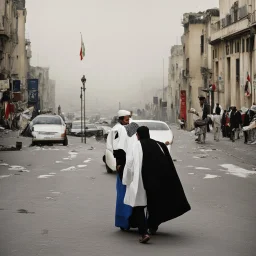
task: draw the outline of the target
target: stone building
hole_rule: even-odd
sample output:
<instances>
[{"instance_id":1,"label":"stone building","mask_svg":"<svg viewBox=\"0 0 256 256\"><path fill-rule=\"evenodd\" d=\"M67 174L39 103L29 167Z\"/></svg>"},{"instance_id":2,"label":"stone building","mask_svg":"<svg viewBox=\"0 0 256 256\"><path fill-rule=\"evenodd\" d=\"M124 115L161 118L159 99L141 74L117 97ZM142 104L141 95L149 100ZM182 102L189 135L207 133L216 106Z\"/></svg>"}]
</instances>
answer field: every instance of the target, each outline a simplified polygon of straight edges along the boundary
<instances>
[{"instance_id":1,"label":"stone building","mask_svg":"<svg viewBox=\"0 0 256 256\"><path fill-rule=\"evenodd\" d=\"M9 79L11 85L14 80L20 80L21 89L22 97L26 102L27 98L27 74L29 70L30 63L30 59L32 56L31 50L30 41L25 38L25 29L27 12L25 6L25 0L0 0L0 80L4 80Z\"/></svg>"},{"instance_id":2,"label":"stone building","mask_svg":"<svg viewBox=\"0 0 256 256\"><path fill-rule=\"evenodd\" d=\"M210 38L213 49L213 81L216 85L215 97L224 108L228 108L231 106L235 106L239 109L242 107L250 107L255 100L256 64L255 47L256 5L256 0L247 0L231 1L219 0L220 12L220 19L214 25L215 31Z\"/></svg>"},{"instance_id":3,"label":"stone building","mask_svg":"<svg viewBox=\"0 0 256 256\"><path fill-rule=\"evenodd\" d=\"M192 107L196 109L200 108L198 97L201 93L202 86L201 63L201 53L200 38L202 34L204 27L204 15L203 11L198 13L186 13L183 15L183 19L184 33L182 37L183 55L182 85L181 88L185 95L186 103L185 101L187 111ZM193 122L192 115L186 115L186 123L189 130L193 128ZM182 114L185 115L185 113Z\"/></svg>"},{"instance_id":4,"label":"stone building","mask_svg":"<svg viewBox=\"0 0 256 256\"><path fill-rule=\"evenodd\" d=\"M171 123L175 123L179 119L180 107L180 101L181 79L181 75L183 68L183 49L182 45L176 45L171 48L171 55L169 58L168 80L168 87L167 108L167 113L168 119Z\"/></svg>"}]
</instances>

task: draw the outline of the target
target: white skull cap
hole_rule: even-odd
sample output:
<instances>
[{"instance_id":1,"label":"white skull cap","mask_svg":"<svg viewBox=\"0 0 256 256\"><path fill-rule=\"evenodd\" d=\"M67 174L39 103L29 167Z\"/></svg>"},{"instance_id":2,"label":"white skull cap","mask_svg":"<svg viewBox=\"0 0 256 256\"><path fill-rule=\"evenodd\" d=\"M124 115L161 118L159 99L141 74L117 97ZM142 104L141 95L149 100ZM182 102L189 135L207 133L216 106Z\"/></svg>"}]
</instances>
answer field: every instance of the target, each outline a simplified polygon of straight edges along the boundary
<instances>
[{"instance_id":1,"label":"white skull cap","mask_svg":"<svg viewBox=\"0 0 256 256\"><path fill-rule=\"evenodd\" d=\"M118 113L118 117L130 116L132 114L128 111L124 110L119 110Z\"/></svg>"}]
</instances>

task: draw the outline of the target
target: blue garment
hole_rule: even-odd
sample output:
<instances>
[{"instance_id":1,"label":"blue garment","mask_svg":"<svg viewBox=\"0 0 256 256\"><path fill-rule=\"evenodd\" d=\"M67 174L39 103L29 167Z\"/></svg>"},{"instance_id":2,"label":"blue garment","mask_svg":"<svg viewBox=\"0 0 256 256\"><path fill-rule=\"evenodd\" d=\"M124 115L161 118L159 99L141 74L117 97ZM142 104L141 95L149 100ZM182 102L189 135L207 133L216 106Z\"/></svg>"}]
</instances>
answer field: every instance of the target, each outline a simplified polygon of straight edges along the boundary
<instances>
[{"instance_id":1,"label":"blue garment","mask_svg":"<svg viewBox=\"0 0 256 256\"><path fill-rule=\"evenodd\" d=\"M132 214L132 212L133 208L131 206L127 205L124 204L124 199L126 191L126 186L122 184L122 182L118 174L117 177L116 188L117 194L116 205L115 224L116 227L119 227L125 229L130 229L129 218Z\"/></svg>"}]
</instances>

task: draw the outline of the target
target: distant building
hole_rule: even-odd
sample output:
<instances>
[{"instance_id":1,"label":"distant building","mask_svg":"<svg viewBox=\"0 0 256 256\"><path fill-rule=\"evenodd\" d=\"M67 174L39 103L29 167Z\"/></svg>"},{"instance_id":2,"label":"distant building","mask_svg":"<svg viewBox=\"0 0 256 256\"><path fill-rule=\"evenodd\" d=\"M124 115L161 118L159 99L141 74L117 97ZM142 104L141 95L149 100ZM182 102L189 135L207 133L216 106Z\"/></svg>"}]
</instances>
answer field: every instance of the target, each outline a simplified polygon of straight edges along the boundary
<instances>
[{"instance_id":1,"label":"distant building","mask_svg":"<svg viewBox=\"0 0 256 256\"><path fill-rule=\"evenodd\" d=\"M200 107L198 97L201 93L202 86L201 65L201 54L200 37L201 37L205 22L204 19L204 15L203 11L198 13L184 13L183 18L184 33L182 37L183 54L183 66L182 77L183 81L182 84L182 88L185 92L186 104L186 109L188 110L192 107L199 110ZM193 129L193 122L192 115L187 115L186 121L188 130Z\"/></svg>"},{"instance_id":2,"label":"distant building","mask_svg":"<svg viewBox=\"0 0 256 256\"><path fill-rule=\"evenodd\" d=\"M167 107L167 112L168 120L173 123L177 122L178 118L179 118L180 108L180 101L181 79L181 75L183 68L183 49L182 45L176 45L171 48L171 55L169 58L168 80L168 86Z\"/></svg>"},{"instance_id":3,"label":"distant building","mask_svg":"<svg viewBox=\"0 0 256 256\"><path fill-rule=\"evenodd\" d=\"M56 91L55 93L56 87L56 81L51 79L48 81L50 81L49 96L49 106L50 110L54 113L56 109L56 93L55 95Z\"/></svg>"},{"instance_id":4,"label":"distant building","mask_svg":"<svg viewBox=\"0 0 256 256\"><path fill-rule=\"evenodd\" d=\"M50 90L51 84L49 76L49 68L41 67L32 67L31 65L29 74L30 78L38 79L39 81L39 90L38 88L39 96L38 94L39 98L40 105L39 103L40 109L42 111L46 111L50 110L51 104L51 88Z\"/></svg>"}]
</instances>

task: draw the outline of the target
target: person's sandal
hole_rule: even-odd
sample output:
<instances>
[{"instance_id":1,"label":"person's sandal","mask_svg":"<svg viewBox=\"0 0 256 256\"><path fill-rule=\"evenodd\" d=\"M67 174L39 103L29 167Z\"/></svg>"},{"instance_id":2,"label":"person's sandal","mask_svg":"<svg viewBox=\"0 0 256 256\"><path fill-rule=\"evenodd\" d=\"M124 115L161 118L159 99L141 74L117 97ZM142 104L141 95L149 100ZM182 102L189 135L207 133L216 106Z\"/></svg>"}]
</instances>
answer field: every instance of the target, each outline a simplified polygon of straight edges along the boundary
<instances>
[{"instance_id":1,"label":"person's sandal","mask_svg":"<svg viewBox=\"0 0 256 256\"><path fill-rule=\"evenodd\" d=\"M141 239L140 238L139 242L145 244L150 240L150 236L147 234L145 235L143 235Z\"/></svg>"}]
</instances>

